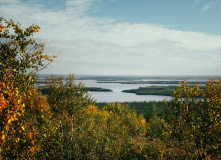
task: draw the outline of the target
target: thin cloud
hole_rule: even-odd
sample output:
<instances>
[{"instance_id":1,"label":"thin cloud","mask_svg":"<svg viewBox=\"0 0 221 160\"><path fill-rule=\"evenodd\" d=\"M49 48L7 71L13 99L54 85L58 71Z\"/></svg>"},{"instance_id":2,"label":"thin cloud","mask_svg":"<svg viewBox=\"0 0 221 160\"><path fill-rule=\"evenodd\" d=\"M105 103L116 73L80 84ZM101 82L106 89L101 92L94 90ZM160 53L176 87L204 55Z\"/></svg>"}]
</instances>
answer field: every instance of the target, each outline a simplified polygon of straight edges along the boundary
<instances>
[{"instance_id":1,"label":"thin cloud","mask_svg":"<svg viewBox=\"0 0 221 160\"><path fill-rule=\"evenodd\" d=\"M10 4L21 3L23 1L19 0L1 0L0 4Z\"/></svg>"},{"instance_id":2,"label":"thin cloud","mask_svg":"<svg viewBox=\"0 0 221 160\"><path fill-rule=\"evenodd\" d=\"M218 53L215 53L214 50L220 50L221 46L221 36L219 36L197 32L187 32L172 29L167 26L145 23L130 23L128 22L116 23L114 19L93 17L87 14L89 10L96 8L94 5L98 1L94 0L66 0L62 9L55 9L47 7L47 4L41 3L37 1L27 1L29 2L16 1L16 3L4 3L1 7L0 14L7 19L13 19L20 22L24 26L28 26L32 24L38 24L41 28L40 32L36 34L35 38L40 38L49 41L53 40L53 43L46 45L45 53L54 54L61 53L58 58L58 62L56 62L50 70L59 73L79 73L108 74L103 68L110 70L110 74L118 73L125 74L179 74L181 69L184 73L194 74L198 73L204 65L209 69L216 68L221 65L216 61L221 59ZM213 5L208 4L207 10ZM104 66L98 66L102 63ZM112 66L113 69L107 68ZM120 68L126 68L123 70Z\"/></svg>"},{"instance_id":3,"label":"thin cloud","mask_svg":"<svg viewBox=\"0 0 221 160\"><path fill-rule=\"evenodd\" d=\"M41 32L37 34L37 38L40 38L52 40L60 40L84 39L91 39L97 41L102 41L119 45L119 46L126 47L135 46L146 42L166 40L174 42L181 47L191 50L205 50L216 49L221 47L221 36L217 36L206 34L194 32L186 32L174 30L171 29L166 26L157 25L145 23L113 23L114 19L91 17L87 16L86 14L88 10L93 7L95 0L69 0L65 2L65 9L63 10L55 11L51 9L47 9L43 4L26 3L14 4L9 4L0 11L1 15L4 15L4 13L8 13L5 18L14 19L19 21L26 26L30 25L34 23L38 25L42 28ZM16 10L13 8L17 8Z\"/></svg>"},{"instance_id":4,"label":"thin cloud","mask_svg":"<svg viewBox=\"0 0 221 160\"><path fill-rule=\"evenodd\" d=\"M202 11L206 11L210 9L218 3L215 2L208 2L202 9Z\"/></svg>"},{"instance_id":5,"label":"thin cloud","mask_svg":"<svg viewBox=\"0 0 221 160\"><path fill-rule=\"evenodd\" d=\"M96 0L67 0L65 3L66 7L65 11L69 13L70 15L70 13L78 16L83 16L91 7Z\"/></svg>"}]
</instances>

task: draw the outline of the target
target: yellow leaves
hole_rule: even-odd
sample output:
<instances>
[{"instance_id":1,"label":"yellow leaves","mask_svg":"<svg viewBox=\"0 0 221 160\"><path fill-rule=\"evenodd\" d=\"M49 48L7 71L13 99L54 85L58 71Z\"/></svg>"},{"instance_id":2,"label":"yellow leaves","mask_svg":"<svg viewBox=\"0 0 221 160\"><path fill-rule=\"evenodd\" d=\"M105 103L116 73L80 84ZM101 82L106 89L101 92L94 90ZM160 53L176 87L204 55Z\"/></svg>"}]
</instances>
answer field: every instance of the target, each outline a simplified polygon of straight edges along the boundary
<instances>
[{"instance_id":1,"label":"yellow leaves","mask_svg":"<svg viewBox=\"0 0 221 160\"><path fill-rule=\"evenodd\" d=\"M16 113L14 113L14 114L11 118L12 123L13 121L17 121L19 119L16 117Z\"/></svg>"},{"instance_id":2,"label":"yellow leaves","mask_svg":"<svg viewBox=\"0 0 221 160\"><path fill-rule=\"evenodd\" d=\"M1 138L3 140L5 140L6 137L4 133Z\"/></svg>"},{"instance_id":3,"label":"yellow leaves","mask_svg":"<svg viewBox=\"0 0 221 160\"><path fill-rule=\"evenodd\" d=\"M17 144L20 140L20 138L16 138L16 139Z\"/></svg>"},{"instance_id":4,"label":"yellow leaves","mask_svg":"<svg viewBox=\"0 0 221 160\"><path fill-rule=\"evenodd\" d=\"M7 123L10 124L11 124L12 120L10 118Z\"/></svg>"},{"instance_id":5,"label":"yellow leaves","mask_svg":"<svg viewBox=\"0 0 221 160\"><path fill-rule=\"evenodd\" d=\"M93 105L89 105L91 106L88 106L88 110L91 112L92 112L96 113L98 110L99 109L95 106Z\"/></svg>"},{"instance_id":6,"label":"yellow leaves","mask_svg":"<svg viewBox=\"0 0 221 160\"><path fill-rule=\"evenodd\" d=\"M142 119L141 122L144 126L146 124L146 120L144 119Z\"/></svg>"},{"instance_id":7,"label":"yellow leaves","mask_svg":"<svg viewBox=\"0 0 221 160\"><path fill-rule=\"evenodd\" d=\"M11 125L12 123L13 122L18 120L18 117L17 119L15 112L14 115L11 116L8 120L7 124Z\"/></svg>"},{"instance_id":8,"label":"yellow leaves","mask_svg":"<svg viewBox=\"0 0 221 160\"><path fill-rule=\"evenodd\" d=\"M53 60L55 56L44 55L40 57L45 58L43 59L47 60L51 62L53 62Z\"/></svg>"},{"instance_id":9,"label":"yellow leaves","mask_svg":"<svg viewBox=\"0 0 221 160\"><path fill-rule=\"evenodd\" d=\"M14 122L19 120L17 119L20 118L23 108L22 99L23 99L22 95L19 95L18 88L16 87L14 87L14 85L12 82L10 83L6 81L5 83L2 82L0 86L0 114L1 122L3 125L1 129L3 134L2 135L2 140L5 139L6 136L10 136L12 138L16 131L14 127ZM20 140L18 139L14 139L15 142L17 142ZM0 147L5 143L8 141L4 141L4 143L2 143Z\"/></svg>"},{"instance_id":10,"label":"yellow leaves","mask_svg":"<svg viewBox=\"0 0 221 160\"><path fill-rule=\"evenodd\" d=\"M33 32L35 33L39 31L40 27L38 26L33 26Z\"/></svg>"}]
</instances>

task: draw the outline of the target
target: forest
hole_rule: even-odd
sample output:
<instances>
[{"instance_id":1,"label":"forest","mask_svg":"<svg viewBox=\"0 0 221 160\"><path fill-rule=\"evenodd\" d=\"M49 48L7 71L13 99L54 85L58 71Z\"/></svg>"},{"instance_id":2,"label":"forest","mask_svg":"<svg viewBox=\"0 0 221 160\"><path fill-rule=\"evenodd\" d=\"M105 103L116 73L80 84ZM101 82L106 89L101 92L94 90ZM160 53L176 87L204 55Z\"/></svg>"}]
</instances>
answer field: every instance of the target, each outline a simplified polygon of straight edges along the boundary
<instances>
[{"instance_id":1,"label":"forest","mask_svg":"<svg viewBox=\"0 0 221 160\"><path fill-rule=\"evenodd\" d=\"M170 96L172 95L174 90L175 90L176 86L152 86L148 87L139 87L138 89L124 90L121 92L134 93L138 95L161 95Z\"/></svg>"},{"instance_id":2,"label":"forest","mask_svg":"<svg viewBox=\"0 0 221 160\"><path fill-rule=\"evenodd\" d=\"M87 91L102 92L114 92L110 89L103 88L97 87L85 87L83 88ZM47 95L49 91L49 89L44 86L45 87L40 86L42 87L38 87L37 90L41 92L43 95Z\"/></svg>"},{"instance_id":3,"label":"forest","mask_svg":"<svg viewBox=\"0 0 221 160\"><path fill-rule=\"evenodd\" d=\"M32 25L26 28L22 27L19 23L0 17L0 126L0 159L103 159L163 159L221 159L221 106L221 82L214 79L205 84L205 88L200 88L198 84L193 85L189 85L186 81L180 82L178 87L174 89L172 95L173 99L168 102L144 102L140 103L136 102L124 103L96 103L94 99L88 94L88 90L82 83L76 84L74 81L74 75L70 74L66 80L61 76L52 76L46 79L46 91L44 95L35 85L39 71L45 69L57 57L44 54L44 44L33 38L33 35L39 31L40 27L36 25Z\"/></svg>"},{"instance_id":4,"label":"forest","mask_svg":"<svg viewBox=\"0 0 221 160\"><path fill-rule=\"evenodd\" d=\"M177 87L178 86L152 86L148 87L140 87L137 89L123 90L122 92L130 93L134 93L138 95L162 95L169 96L173 95L174 92ZM205 86L199 86L199 89L203 90L204 88L205 90ZM193 86L193 82L191 83L188 82L189 87L190 86ZM198 82L197 84L199 84Z\"/></svg>"}]
</instances>

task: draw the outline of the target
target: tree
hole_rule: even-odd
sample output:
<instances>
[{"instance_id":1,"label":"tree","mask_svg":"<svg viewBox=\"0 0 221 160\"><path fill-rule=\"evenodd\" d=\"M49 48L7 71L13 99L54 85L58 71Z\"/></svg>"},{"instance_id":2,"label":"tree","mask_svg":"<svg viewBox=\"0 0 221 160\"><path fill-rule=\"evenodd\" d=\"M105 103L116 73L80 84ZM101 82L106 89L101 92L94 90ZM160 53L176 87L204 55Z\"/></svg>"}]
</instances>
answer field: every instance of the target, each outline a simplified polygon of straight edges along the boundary
<instances>
[{"instance_id":1,"label":"tree","mask_svg":"<svg viewBox=\"0 0 221 160\"><path fill-rule=\"evenodd\" d=\"M165 120L160 118L157 113L155 101L153 104L152 118L150 119L148 124L149 128L149 132L148 136L152 139L163 140L165 140L166 136L165 137L166 125Z\"/></svg>"},{"instance_id":2,"label":"tree","mask_svg":"<svg viewBox=\"0 0 221 160\"><path fill-rule=\"evenodd\" d=\"M32 38L33 34L39 31L40 27L35 25L31 25L30 27L26 28L22 28L18 22L17 24L12 20L8 21L0 16L0 36L1 40L0 45L0 80L3 81L2 76L3 78L3 74L10 75L10 79L16 81L17 85L18 86L26 86L34 83L35 78L38 71L44 69L48 65L47 61L52 63L54 56L50 56L43 54L44 44L38 42ZM14 33L10 33L10 28L12 28ZM26 84L24 85L24 83L28 83Z\"/></svg>"},{"instance_id":3,"label":"tree","mask_svg":"<svg viewBox=\"0 0 221 160\"><path fill-rule=\"evenodd\" d=\"M200 89L199 85L189 86L187 82L185 81L178 86L180 87L176 89L174 93L172 102L166 115L166 119L168 124L169 129L168 133L170 137L168 143L173 147L179 150L183 150L184 156L190 159L199 159L210 158L221 159L220 149L221 150L221 112L221 81L215 82L215 80L211 80L208 84L207 82L205 89Z\"/></svg>"},{"instance_id":4,"label":"tree","mask_svg":"<svg viewBox=\"0 0 221 160\"><path fill-rule=\"evenodd\" d=\"M47 153L48 157L53 159L60 158L68 159L73 158L78 158L83 155L82 152L80 144L79 146L80 141L79 136L85 134L85 131L88 126L89 121L92 117L88 116L87 112L88 110L88 106L95 102L91 97L87 92L87 91L82 83L76 84L74 81L74 75L69 75L66 80L61 76L52 76L46 79L47 99L51 109L52 115L52 120L56 127L55 134L50 138L45 146L44 152Z\"/></svg>"},{"instance_id":5,"label":"tree","mask_svg":"<svg viewBox=\"0 0 221 160\"><path fill-rule=\"evenodd\" d=\"M135 111L130 110L129 106L125 106L118 103L116 104L109 104L102 109L98 109L94 104L94 102L88 94L83 84L75 84L73 75L69 75L69 77L65 78L57 76L53 76L47 79L47 84L46 88L48 101L52 112L52 120L57 128L54 135L52 136L44 146L43 153L48 156L44 157L47 159L49 158L56 159L56 158L65 159L127 159L131 156L130 154L133 143L133 136L146 135L146 122L142 115L138 117Z\"/></svg>"},{"instance_id":6,"label":"tree","mask_svg":"<svg viewBox=\"0 0 221 160\"><path fill-rule=\"evenodd\" d=\"M27 28L22 28L18 22L17 24L12 20L8 21L2 17L0 17L0 148L1 146L0 155L0 159L12 159L31 158L39 149L41 140L35 136L39 133L41 125L44 126L42 122L46 119L41 117L48 111L48 106L43 97L37 93L34 87L34 84L38 71L44 68L53 60L53 56L44 55L43 52L44 45L32 38L33 34L39 31L40 27L33 25Z\"/></svg>"}]
</instances>

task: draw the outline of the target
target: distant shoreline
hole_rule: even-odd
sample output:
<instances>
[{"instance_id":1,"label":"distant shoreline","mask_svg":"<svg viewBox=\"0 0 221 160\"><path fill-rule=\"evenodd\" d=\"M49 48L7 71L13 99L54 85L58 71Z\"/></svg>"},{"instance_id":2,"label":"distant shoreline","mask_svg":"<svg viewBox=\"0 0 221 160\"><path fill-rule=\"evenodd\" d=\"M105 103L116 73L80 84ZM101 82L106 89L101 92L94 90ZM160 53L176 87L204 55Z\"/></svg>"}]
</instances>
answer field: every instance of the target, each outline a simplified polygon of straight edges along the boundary
<instances>
[{"instance_id":1,"label":"distant shoreline","mask_svg":"<svg viewBox=\"0 0 221 160\"><path fill-rule=\"evenodd\" d=\"M74 74L76 80L88 80L107 81L115 81L119 80L126 81L133 81L142 80L151 81L151 79L162 81L168 80L173 81L193 80L194 81L200 80L201 81L209 81L214 78L217 80L221 80L221 76L215 75L195 75L197 76L191 75L182 75L184 76L178 75L179 76L171 75L167 75L169 76L164 75L160 76L162 75L155 76L155 75L150 76L140 75L88 75ZM57 76L63 76L64 78L68 77L69 74L39 74L38 77L39 79L43 79L47 77L51 77L51 75Z\"/></svg>"}]
</instances>

